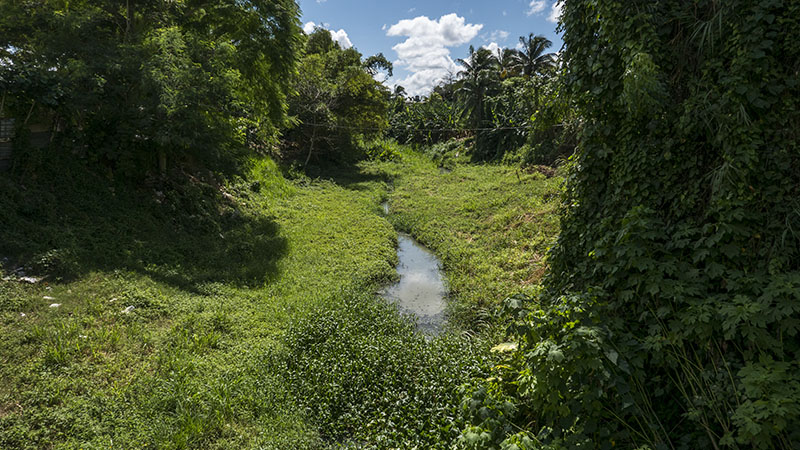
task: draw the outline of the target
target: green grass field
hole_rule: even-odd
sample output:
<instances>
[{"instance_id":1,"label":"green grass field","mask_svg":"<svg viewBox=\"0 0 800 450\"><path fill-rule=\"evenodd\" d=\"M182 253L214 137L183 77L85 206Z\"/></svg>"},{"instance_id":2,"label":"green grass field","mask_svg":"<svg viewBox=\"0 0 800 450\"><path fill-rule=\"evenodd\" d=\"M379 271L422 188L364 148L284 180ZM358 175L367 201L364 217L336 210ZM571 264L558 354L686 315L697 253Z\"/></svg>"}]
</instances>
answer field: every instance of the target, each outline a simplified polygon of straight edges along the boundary
<instances>
[{"instance_id":1,"label":"green grass field","mask_svg":"<svg viewBox=\"0 0 800 450\"><path fill-rule=\"evenodd\" d=\"M394 178L394 189L390 198L391 221L397 229L410 233L439 255L446 271L457 317L462 327L473 328L487 322L501 300L516 293L535 294L545 268L545 257L558 232L558 210L563 178L556 176L549 178L539 172L527 173L513 166L458 164L451 170L442 170L427 157L414 153L404 153L400 163L367 163L364 170L369 173L386 173Z\"/></svg>"},{"instance_id":2,"label":"green grass field","mask_svg":"<svg viewBox=\"0 0 800 450\"><path fill-rule=\"evenodd\" d=\"M423 156L404 149L396 162L363 163L359 170L338 173L329 181L308 178L286 181L270 161L258 163L247 178L224 185L221 200L197 207L184 207L208 196L209 185L154 192L91 191L89 182L36 190L6 183L1 206L0 252L51 276L35 285L3 280L0 287L0 449L189 448L315 449L342 446L375 448L450 448L460 433L460 385L482 377L493 359L481 323L491 328L494 308L503 297L518 291L535 292L545 252L557 228L553 215L560 181L499 166L459 166L445 175ZM454 332L429 342L389 305L377 299L375 292L394 277L396 231L393 226L416 235L442 257L457 319ZM389 198L392 216L382 217L380 203Z\"/></svg>"}]
</instances>

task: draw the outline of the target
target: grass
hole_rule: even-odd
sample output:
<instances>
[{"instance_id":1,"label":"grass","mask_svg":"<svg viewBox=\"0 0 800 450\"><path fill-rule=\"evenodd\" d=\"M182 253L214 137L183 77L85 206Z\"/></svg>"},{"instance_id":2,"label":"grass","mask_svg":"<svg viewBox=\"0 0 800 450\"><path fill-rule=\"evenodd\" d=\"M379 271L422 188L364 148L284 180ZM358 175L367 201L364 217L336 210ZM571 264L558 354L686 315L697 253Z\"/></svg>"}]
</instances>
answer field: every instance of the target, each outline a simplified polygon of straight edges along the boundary
<instances>
[{"instance_id":1,"label":"grass","mask_svg":"<svg viewBox=\"0 0 800 450\"><path fill-rule=\"evenodd\" d=\"M400 149L395 162L369 162L356 169L317 173L320 179L299 178L288 182L270 160L255 162L248 177L220 186L202 179L135 190L86 174L75 182L56 173L41 175L51 182L28 186L0 179L0 253L50 277L35 286L7 280L0 287L0 448L316 449L321 448L448 448L461 431L459 386L481 377L493 360L483 339L452 334L430 341L415 333L412 324L391 306L375 299L375 291L394 277L396 227L412 233L442 256L460 323L474 329L503 296L521 290L535 292L544 253L557 227L552 216L560 180L515 172L511 167L454 165L451 173L442 173L426 156ZM389 198L393 215L384 219L379 203Z\"/></svg>"},{"instance_id":2,"label":"grass","mask_svg":"<svg viewBox=\"0 0 800 450\"><path fill-rule=\"evenodd\" d=\"M475 165L446 161L451 169L445 170L427 157L415 152L405 151L397 161L365 163L365 173L382 173L393 179L393 190L389 199L391 214L390 219L397 229L410 233L440 256L445 269L451 294L457 301L453 302L455 315L463 328L472 329L492 323L492 316L501 300L517 293L532 295L538 292L540 280L546 268L546 255L558 234L557 212L563 180L560 176L548 177L536 171L529 173L515 167L500 165Z\"/></svg>"},{"instance_id":3,"label":"grass","mask_svg":"<svg viewBox=\"0 0 800 450\"><path fill-rule=\"evenodd\" d=\"M344 189L329 182L275 183L261 166L260 186L242 182L226 187L236 202L223 208L218 223L233 210L240 218L217 231L191 233L159 215L161 206L109 195L93 202L77 187L65 200L75 207L51 218L28 219L8 204L4 218L17 226L3 229L5 242L21 247L30 242L29 258L37 262L36 250L55 245L72 258L58 263L78 270L33 286L12 282L0 283L0 445L4 448L227 448L318 448L319 436L294 403L279 369L283 333L288 325L310 313L335 293L347 288L361 290L393 278L395 232L375 211L380 199L375 193ZM118 209L137 216L121 224L113 215ZM120 225L135 235L118 237ZM37 208L59 208L55 201ZM14 186L6 185L3 190L16 194ZM95 256L86 247L104 252Z\"/></svg>"}]
</instances>

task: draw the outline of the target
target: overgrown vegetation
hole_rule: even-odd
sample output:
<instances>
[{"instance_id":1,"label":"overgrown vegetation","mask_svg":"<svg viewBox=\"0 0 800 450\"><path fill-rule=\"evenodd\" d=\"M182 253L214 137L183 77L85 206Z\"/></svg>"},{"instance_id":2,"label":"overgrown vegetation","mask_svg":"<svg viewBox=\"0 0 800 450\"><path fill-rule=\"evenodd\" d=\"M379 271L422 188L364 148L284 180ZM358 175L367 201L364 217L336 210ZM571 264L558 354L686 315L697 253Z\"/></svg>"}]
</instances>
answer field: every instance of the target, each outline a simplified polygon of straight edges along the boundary
<instances>
[{"instance_id":1,"label":"overgrown vegetation","mask_svg":"<svg viewBox=\"0 0 800 450\"><path fill-rule=\"evenodd\" d=\"M457 60L462 69L453 78L442 81L428 96L409 98L400 86L394 91L390 119L391 126L390 135L402 143L429 146L440 144L450 139L470 137L469 153L474 161L504 161L532 165L540 164L553 165L573 152L575 143L574 138L579 122L573 111L570 98L564 91L560 63L555 54L546 52L552 43L544 37L531 35L520 38L520 49L499 49L495 55L490 49L469 47L469 57Z\"/></svg>"},{"instance_id":2,"label":"overgrown vegetation","mask_svg":"<svg viewBox=\"0 0 800 450\"><path fill-rule=\"evenodd\" d=\"M463 434L469 448L732 448L796 448L800 443L800 379L798 375L798 304L800 289L800 186L798 46L800 3L780 0L714 2L640 1L565 2L563 20L567 82L584 121L578 152L569 172L558 245L553 249L543 294L534 302L509 298L507 310L515 320L510 336L521 347L465 405L474 425Z\"/></svg>"},{"instance_id":3,"label":"overgrown vegetation","mask_svg":"<svg viewBox=\"0 0 800 450\"><path fill-rule=\"evenodd\" d=\"M394 230L376 213L381 191L351 191L327 182L285 182L274 164L265 161L252 166L250 178L223 186L229 199L208 210L208 217L175 209L185 192L116 192L90 175L77 181L74 173L49 178L60 195L55 198L47 187L16 187L2 179L4 196L0 216L0 236L3 254L41 260L40 254L61 256L61 281L46 267L26 267L27 273L52 275L34 286L13 279L0 282L0 446L4 448L98 448L112 445L128 448L320 448L320 436L296 402L285 380L284 333L288 328L345 289L365 293L393 277ZM216 198L206 192L201 199Z\"/></svg>"},{"instance_id":4,"label":"overgrown vegetation","mask_svg":"<svg viewBox=\"0 0 800 450\"><path fill-rule=\"evenodd\" d=\"M383 84L376 81L373 76L380 67L391 72L393 66L381 54L362 60L362 55L354 48L342 49L337 42L333 41L328 30L318 28L307 37L303 55L299 63L299 72L292 85L294 93L289 100L289 112L295 124L286 134L284 141L284 156L301 161L304 169L312 160L316 164L331 162L354 161L364 156L364 151L382 136L388 126L387 119L389 91Z\"/></svg>"},{"instance_id":5,"label":"overgrown vegetation","mask_svg":"<svg viewBox=\"0 0 800 450\"><path fill-rule=\"evenodd\" d=\"M0 0L0 115L16 118L13 168L0 187L0 448L328 448L601 449L800 448L800 165L800 3L787 0L653 0L562 2L565 47L557 58L543 36L521 37L520 50L471 48L458 73L424 97L409 98L399 85L392 93L373 76L393 67L382 54L364 58L355 48L344 49L322 28L303 36L295 0L248 0L149 2ZM429 340L375 292L394 278L396 230L411 233L441 256L451 293L449 333ZM47 145L29 138L45 129Z\"/></svg>"},{"instance_id":6,"label":"overgrown vegetation","mask_svg":"<svg viewBox=\"0 0 800 450\"><path fill-rule=\"evenodd\" d=\"M453 303L454 316L466 330L476 330L494 323L499 300L520 291L532 295L538 292L539 282L545 268L545 254L555 241L558 230L557 212L563 179L550 170L545 175L535 170L525 171L510 166L469 164L463 148L455 147L446 157L448 169L444 169L428 157L412 151L402 152L396 161L365 163L366 173L386 173L392 176L394 190L389 200L390 220L398 230L410 233L435 252L441 259L448 277L448 284L451 294L457 301Z\"/></svg>"},{"instance_id":7,"label":"overgrown vegetation","mask_svg":"<svg viewBox=\"0 0 800 450\"><path fill-rule=\"evenodd\" d=\"M275 142L275 134L286 122L286 98L300 45L299 8L294 0L239 0L175 2L62 1L28 2L1 0L0 7L0 115L16 117L19 130L16 144L22 154L27 126L35 123L55 131L61 149L93 166L103 167L109 173L140 179L154 173L165 176L171 165L199 164L214 171L231 173L246 153Z\"/></svg>"}]
</instances>

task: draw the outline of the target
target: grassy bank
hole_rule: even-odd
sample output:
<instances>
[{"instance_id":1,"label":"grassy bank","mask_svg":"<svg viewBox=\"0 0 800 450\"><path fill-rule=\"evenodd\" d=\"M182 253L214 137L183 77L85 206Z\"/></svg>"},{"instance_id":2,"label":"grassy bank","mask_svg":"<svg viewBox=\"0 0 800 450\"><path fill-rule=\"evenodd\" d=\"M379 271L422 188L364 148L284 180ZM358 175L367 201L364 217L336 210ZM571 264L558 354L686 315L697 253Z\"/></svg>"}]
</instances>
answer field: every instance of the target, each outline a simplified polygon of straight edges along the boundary
<instances>
[{"instance_id":1,"label":"grassy bank","mask_svg":"<svg viewBox=\"0 0 800 450\"><path fill-rule=\"evenodd\" d=\"M375 299L375 292L395 275L394 225L417 236L442 257L460 321L474 331L488 323L499 299L518 290L535 291L542 255L556 226L551 217L559 180L519 173L507 167L458 165L448 174L417 152L403 151L398 161L364 163L359 170L342 170L287 182L270 161L256 163L248 177L220 186L196 178L185 184L131 190L97 178L73 183L52 174L53 183L43 189L2 181L0 255L11 256L0 291L0 448L209 448L317 449L347 445L363 448L451 448L461 432L459 386L484 376L493 359L488 350L492 343L458 333L428 341L389 305ZM33 286L15 279L7 269L24 260L30 273L49 276ZM389 221L381 215L380 203L389 197L392 211Z\"/></svg>"},{"instance_id":2,"label":"grassy bank","mask_svg":"<svg viewBox=\"0 0 800 450\"><path fill-rule=\"evenodd\" d=\"M410 233L436 252L442 260L454 301L455 316L463 328L474 329L489 324L499 302L506 297L517 293L536 294L545 268L545 257L558 232L557 211L563 179L550 171L522 170L512 166L458 164L450 161L446 170L428 158L418 153L406 151L394 162L378 162L365 164L365 173L382 173L393 179L393 188L389 201L391 213L390 219L397 229Z\"/></svg>"},{"instance_id":3,"label":"grassy bank","mask_svg":"<svg viewBox=\"0 0 800 450\"><path fill-rule=\"evenodd\" d=\"M200 448L317 448L319 436L292 399L281 373L282 335L286 328L344 290L365 290L393 277L394 231L376 212L379 198L371 192L344 189L328 182L291 184L275 177L275 168L263 167L253 179L226 187L228 200L207 209L220 213L218 217L171 217L178 193L139 192L126 195L90 191L74 185L51 195L10 185L3 186L7 201L3 206L3 241L9 249L33 262L33 270L50 273L41 261L55 254L54 275L35 285L5 280L0 288L0 448ZM36 217L26 213L25 207L49 212Z\"/></svg>"}]
</instances>

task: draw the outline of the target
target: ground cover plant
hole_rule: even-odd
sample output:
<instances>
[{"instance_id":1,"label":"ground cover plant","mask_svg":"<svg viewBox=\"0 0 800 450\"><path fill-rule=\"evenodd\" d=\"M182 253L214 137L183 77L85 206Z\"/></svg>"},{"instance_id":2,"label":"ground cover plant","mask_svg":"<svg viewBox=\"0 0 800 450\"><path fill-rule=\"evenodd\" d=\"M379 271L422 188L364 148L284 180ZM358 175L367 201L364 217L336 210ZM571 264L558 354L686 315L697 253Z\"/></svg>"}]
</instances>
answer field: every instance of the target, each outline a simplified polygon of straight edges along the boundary
<instances>
[{"instance_id":1,"label":"ground cover plant","mask_svg":"<svg viewBox=\"0 0 800 450\"><path fill-rule=\"evenodd\" d=\"M540 279L545 269L547 251L555 241L558 231L557 213L563 179L553 170L524 170L514 166L468 164L466 155L446 159L449 169L440 168L437 163L422 154L406 150L394 161L369 163L364 166L368 173L384 173L392 178L392 191L389 197L390 219L397 229L410 233L441 256L451 293L458 301L454 302L455 316L466 329L473 329L480 323L486 325L492 322L503 298L520 293L532 295L538 292Z\"/></svg>"},{"instance_id":2,"label":"ground cover plant","mask_svg":"<svg viewBox=\"0 0 800 450\"><path fill-rule=\"evenodd\" d=\"M412 207L423 211L415 222L407 198L443 175L436 163L421 153L393 145L392 161L364 162L360 168L337 167L332 182L297 174L288 182L270 160L253 161L248 176L217 184L195 180L131 191L85 172L86 182L41 171L55 183L50 188L24 187L6 181L3 209L3 253L15 257L3 270L23 262L28 275L49 277L38 284L3 281L0 330L3 381L0 385L0 444L13 448L98 448L113 445L152 448L334 448L338 446L451 448L464 426L459 409L463 386L484 379L497 356L489 353L493 340L477 333L456 333L429 340L415 331L412 322L375 296L378 288L393 279L395 230L382 214L380 203L390 197L393 212L389 219L424 237L448 258L446 273L459 288L451 298L465 312L480 304L481 311L492 311L500 297L479 285L491 277L467 280L490 266L477 264L484 256L514 244L502 237L509 229L524 228L512 238L532 238L512 255L520 262L546 241L520 214L520 202L510 195L490 204L475 203L489 191L521 189L527 202L541 201L543 227L551 234L555 223L547 219L559 181L502 167L454 167L454 176L438 194ZM501 278L493 289L534 291L539 269ZM471 237L464 234L476 211L481 211L491 238ZM422 223L446 219L450 234L438 234L438 241ZM470 203L437 220L447 204ZM494 320L484 314L464 315L484 318L487 325Z\"/></svg>"},{"instance_id":3,"label":"ground cover plant","mask_svg":"<svg viewBox=\"0 0 800 450\"><path fill-rule=\"evenodd\" d=\"M379 194L344 189L328 182L287 183L270 161L254 166L252 178L224 186L227 202L205 225L221 226L208 232L188 224L202 219L172 211L173 191L160 196L153 192L104 194L96 192L99 183L74 183L74 176L52 179L60 197L48 195L49 188L22 188L4 180L3 190L17 195L4 197L2 212L2 236L4 254L33 262L28 275L52 275L34 286L14 281L0 282L0 361L0 448L105 448L111 445L132 448L319 448L319 435L293 401L276 359L283 350L282 332L333 293L348 286L370 286L393 277L394 230L377 212ZM47 248L61 249L58 273L38 263ZM231 214L240 216L235 227L223 226ZM30 210L52 212L48 215L32 216ZM267 235L258 222L269 221Z\"/></svg>"}]
</instances>

